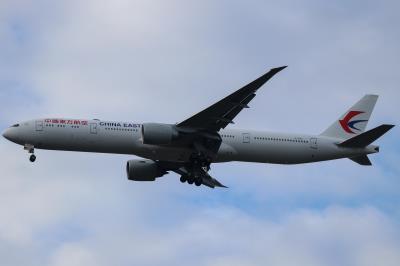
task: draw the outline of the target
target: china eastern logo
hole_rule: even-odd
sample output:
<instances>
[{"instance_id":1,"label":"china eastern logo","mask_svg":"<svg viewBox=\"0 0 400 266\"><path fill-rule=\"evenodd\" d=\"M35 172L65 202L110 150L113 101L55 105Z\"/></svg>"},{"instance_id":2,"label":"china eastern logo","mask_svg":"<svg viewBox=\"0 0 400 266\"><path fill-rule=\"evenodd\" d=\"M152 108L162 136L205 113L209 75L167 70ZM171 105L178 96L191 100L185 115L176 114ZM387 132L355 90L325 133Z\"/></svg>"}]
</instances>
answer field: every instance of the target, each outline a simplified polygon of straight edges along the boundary
<instances>
[{"instance_id":1,"label":"china eastern logo","mask_svg":"<svg viewBox=\"0 0 400 266\"><path fill-rule=\"evenodd\" d=\"M360 131L360 129L355 126L358 123L365 122L369 120L353 120L351 119L357 116L365 112L359 111L351 111L341 120L339 120L340 125L341 125L345 132L352 134L356 134L357 133L352 130L355 130Z\"/></svg>"}]
</instances>

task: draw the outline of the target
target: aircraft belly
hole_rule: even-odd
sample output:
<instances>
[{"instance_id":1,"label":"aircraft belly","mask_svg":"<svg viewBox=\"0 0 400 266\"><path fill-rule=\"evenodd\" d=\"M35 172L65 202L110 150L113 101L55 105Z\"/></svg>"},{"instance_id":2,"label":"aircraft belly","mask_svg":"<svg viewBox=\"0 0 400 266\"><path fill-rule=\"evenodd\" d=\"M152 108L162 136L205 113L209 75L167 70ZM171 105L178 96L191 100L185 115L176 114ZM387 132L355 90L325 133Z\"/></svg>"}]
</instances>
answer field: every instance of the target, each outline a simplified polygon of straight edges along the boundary
<instances>
[{"instance_id":1,"label":"aircraft belly","mask_svg":"<svg viewBox=\"0 0 400 266\"><path fill-rule=\"evenodd\" d=\"M33 144L36 148L55 150L77 151L106 153L129 154L134 154L135 146L135 138L131 135L124 135L112 136L99 133L97 134L91 134L82 130L81 131L65 130L52 130L50 129L38 136Z\"/></svg>"},{"instance_id":2,"label":"aircraft belly","mask_svg":"<svg viewBox=\"0 0 400 266\"><path fill-rule=\"evenodd\" d=\"M32 142L32 143L36 148L54 150L76 151L105 153L126 154L130 154L154 160L173 161L185 161L189 160L192 151L186 148L168 147L152 145L143 145L138 135L135 135L124 132L118 134L106 132L98 132L95 134L81 130L82 131L65 130L49 129L36 135Z\"/></svg>"},{"instance_id":3,"label":"aircraft belly","mask_svg":"<svg viewBox=\"0 0 400 266\"><path fill-rule=\"evenodd\" d=\"M336 145L337 141L328 139L320 138L317 136L305 136L305 135L300 138L308 142L278 141L267 141L263 140L255 141L254 139L249 143L232 143L232 148L237 152L226 155L223 159L226 161L240 161L266 163L283 164L295 164L306 163L329 160L350 157L365 154L364 149L344 149ZM290 136L286 139L295 139L297 136ZM317 141L314 143L310 142L313 138Z\"/></svg>"},{"instance_id":4,"label":"aircraft belly","mask_svg":"<svg viewBox=\"0 0 400 266\"><path fill-rule=\"evenodd\" d=\"M235 159L237 156L237 152L230 144L222 142L219 149L216 157L214 160L214 162L226 162L235 160Z\"/></svg>"},{"instance_id":5,"label":"aircraft belly","mask_svg":"<svg viewBox=\"0 0 400 266\"><path fill-rule=\"evenodd\" d=\"M146 158L154 160L169 161L176 162L180 162L189 161L190 157L193 152L192 150L187 148L173 147L162 146L152 145L146 145L140 144L135 151L135 155Z\"/></svg>"},{"instance_id":6,"label":"aircraft belly","mask_svg":"<svg viewBox=\"0 0 400 266\"><path fill-rule=\"evenodd\" d=\"M235 161L258 162L263 163L286 164L293 164L311 162L316 155L317 150L313 150L309 148L309 146L298 144L300 145L280 144L264 144L254 143L249 145L241 144L241 147L236 149L238 151L234 159Z\"/></svg>"}]
</instances>

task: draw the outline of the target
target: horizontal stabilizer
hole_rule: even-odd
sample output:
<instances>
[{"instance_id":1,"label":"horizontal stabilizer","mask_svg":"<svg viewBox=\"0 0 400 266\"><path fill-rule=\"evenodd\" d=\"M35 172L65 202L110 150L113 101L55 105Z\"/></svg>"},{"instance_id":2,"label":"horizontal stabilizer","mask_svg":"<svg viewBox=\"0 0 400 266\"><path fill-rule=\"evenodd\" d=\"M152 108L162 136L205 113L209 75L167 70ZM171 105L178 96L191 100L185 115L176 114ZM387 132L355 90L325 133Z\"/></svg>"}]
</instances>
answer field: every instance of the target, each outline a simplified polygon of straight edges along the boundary
<instances>
[{"instance_id":1,"label":"horizontal stabilizer","mask_svg":"<svg viewBox=\"0 0 400 266\"><path fill-rule=\"evenodd\" d=\"M344 147L349 147L360 148L365 147L372 143L383 135L392 128L394 127L394 125L390 125L384 124L375 128L360 134L343 142L337 145Z\"/></svg>"},{"instance_id":2,"label":"horizontal stabilizer","mask_svg":"<svg viewBox=\"0 0 400 266\"><path fill-rule=\"evenodd\" d=\"M372 164L368 157L366 156L368 155L363 155L361 156L354 157L348 158L351 160L361 165L368 166L372 165Z\"/></svg>"}]
</instances>

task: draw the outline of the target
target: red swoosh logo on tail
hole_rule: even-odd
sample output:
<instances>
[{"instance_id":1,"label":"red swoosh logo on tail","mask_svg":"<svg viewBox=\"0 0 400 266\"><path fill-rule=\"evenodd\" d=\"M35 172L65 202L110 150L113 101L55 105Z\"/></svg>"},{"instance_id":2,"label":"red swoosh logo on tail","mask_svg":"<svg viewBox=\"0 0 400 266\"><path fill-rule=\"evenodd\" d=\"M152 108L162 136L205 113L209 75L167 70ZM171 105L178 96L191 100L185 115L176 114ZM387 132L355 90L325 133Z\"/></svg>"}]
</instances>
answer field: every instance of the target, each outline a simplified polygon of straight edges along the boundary
<instances>
[{"instance_id":1,"label":"red swoosh logo on tail","mask_svg":"<svg viewBox=\"0 0 400 266\"><path fill-rule=\"evenodd\" d=\"M356 134L350 128L348 124L349 124L350 120L354 117L365 112L359 111L351 111L341 120L339 120L339 122L345 132L352 134Z\"/></svg>"}]
</instances>

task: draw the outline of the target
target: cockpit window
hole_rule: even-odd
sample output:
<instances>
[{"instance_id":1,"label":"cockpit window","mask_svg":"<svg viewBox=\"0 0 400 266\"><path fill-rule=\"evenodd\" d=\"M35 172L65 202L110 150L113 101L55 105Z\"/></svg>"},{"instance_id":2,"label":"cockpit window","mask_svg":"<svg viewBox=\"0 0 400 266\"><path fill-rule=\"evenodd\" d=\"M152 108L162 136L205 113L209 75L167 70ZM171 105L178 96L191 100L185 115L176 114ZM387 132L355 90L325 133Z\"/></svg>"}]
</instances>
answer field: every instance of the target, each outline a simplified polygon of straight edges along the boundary
<instances>
[{"instance_id":1,"label":"cockpit window","mask_svg":"<svg viewBox=\"0 0 400 266\"><path fill-rule=\"evenodd\" d=\"M19 127L19 124L15 124L10 127Z\"/></svg>"}]
</instances>

